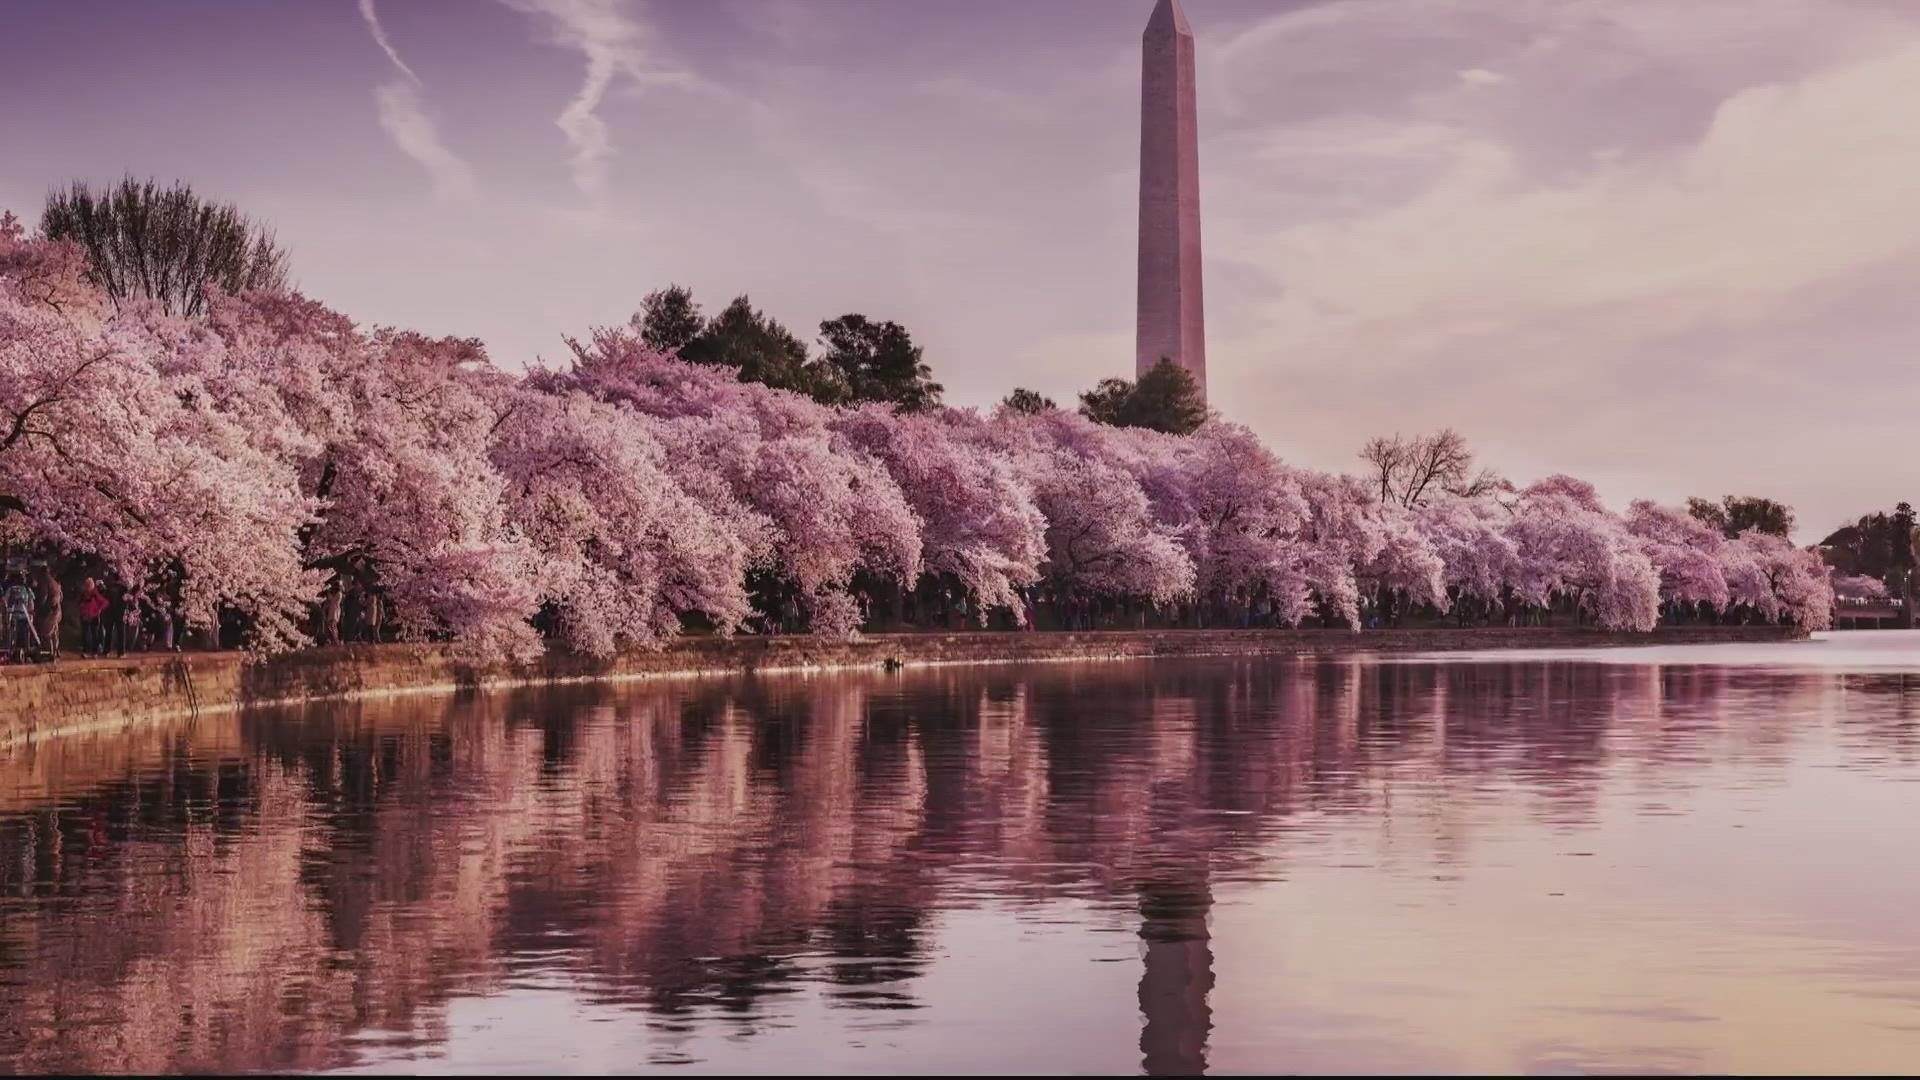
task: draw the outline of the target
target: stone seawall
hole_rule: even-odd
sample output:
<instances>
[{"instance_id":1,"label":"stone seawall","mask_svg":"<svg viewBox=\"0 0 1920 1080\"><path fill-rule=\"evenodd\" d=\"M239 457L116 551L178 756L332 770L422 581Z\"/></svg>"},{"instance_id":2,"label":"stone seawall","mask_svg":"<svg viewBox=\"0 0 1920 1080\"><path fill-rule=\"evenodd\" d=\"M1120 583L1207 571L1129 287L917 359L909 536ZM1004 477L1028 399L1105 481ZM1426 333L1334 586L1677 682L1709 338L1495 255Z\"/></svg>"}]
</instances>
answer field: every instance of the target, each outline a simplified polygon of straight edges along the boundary
<instances>
[{"instance_id":1,"label":"stone seawall","mask_svg":"<svg viewBox=\"0 0 1920 1080\"><path fill-rule=\"evenodd\" d=\"M1358 633L1326 630L916 634L869 636L854 642L827 642L804 637L684 639L659 652L626 654L606 661L554 653L530 664L478 664L438 646L392 645L317 649L255 661L240 653L189 653L0 667L0 748L82 731L106 731L153 721L252 705L475 688L679 676L941 664L1107 660L1156 657L1282 655L1775 642L1805 636L1787 627L1695 627L1662 629L1649 634L1612 634L1568 628L1404 629Z\"/></svg>"}]
</instances>

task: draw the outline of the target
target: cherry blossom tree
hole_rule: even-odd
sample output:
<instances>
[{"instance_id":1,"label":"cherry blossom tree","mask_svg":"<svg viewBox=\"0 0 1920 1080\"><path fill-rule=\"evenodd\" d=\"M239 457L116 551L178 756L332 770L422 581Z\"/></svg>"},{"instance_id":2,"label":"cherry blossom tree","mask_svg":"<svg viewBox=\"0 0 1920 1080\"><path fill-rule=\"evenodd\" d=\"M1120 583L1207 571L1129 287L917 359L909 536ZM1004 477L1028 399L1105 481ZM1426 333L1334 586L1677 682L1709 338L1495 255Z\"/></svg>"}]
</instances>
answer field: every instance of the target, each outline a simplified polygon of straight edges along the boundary
<instances>
[{"instance_id":1,"label":"cherry blossom tree","mask_svg":"<svg viewBox=\"0 0 1920 1080\"><path fill-rule=\"evenodd\" d=\"M1657 625L1660 590L1659 574L1622 521L1608 512L1590 484L1565 476L1552 476L1522 490L1513 521L1506 530L1518 553L1514 591L1528 603L1545 610L1561 599L1605 629L1645 631Z\"/></svg>"},{"instance_id":2,"label":"cherry blossom tree","mask_svg":"<svg viewBox=\"0 0 1920 1080\"><path fill-rule=\"evenodd\" d=\"M1124 466L1126 441L1082 417L1058 411L1027 415L1007 410L996 418L997 443L1008 455L1046 520L1047 575L1059 588L1090 596L1137 597L1159 605L1191 594L1195 580L1194 564L1180 545L1176 530L1155 519L1146 491Z\"/></svg>"},{"instance_id":3,"label":"cherry blossom tree","mask_svg":"<svg viewBox=\"0 0 1920 1080\"><path fill-rule=\"evenodd\" d=\"M1868 603L1890 599L1890 593L1885 583L1876 578L1860 575L1849 575L1835 574L1832 579L1832 587L1837 599L1857 603Z\"/></svg>"},{"instance_id":4,"label":"cherry blossom tree","mask_svg":"<svg viewBox=\"0 0 1920 1080\"><path fill-rule=\"evenodd\" d=\"M1411 515L1394 506L1382 505L1355 480L1295 469L1284 464L1243 427L1215 421L1183 440L1136 431L1118 435L1133 442L1132 467L1141 477L1164 521L1177 526L1199 571L1202 589L1214 596L1262 595L1270 601L1276 620L1294 626L1310 613L1315 599L1352 627L1359 624L1362 581L1375 598L1445 610L1449 603L1441 561Z\"/></svg>"},{"instance_id":5,"label":"cherry blossom tree","mask_svg":"<svg viewBox=\"0 0 1920 1080\"><path fill-rule=\"evenodd\" d=\"M1024 462L1047 522L1048 574L1071 589L1114 596L1142 596L1155 603L1166 603L1192 592L1194 567L1169 531L1153 524L1146 496L1125 472L1108 462L1056 450L1031 456Z\"/></svg>"},{"instance_id":6,"label":"cherry blossom tree","mask_svg":"<svg viewBox=\"0 0 1920 1080\"><path fill-rule=\"evenodd\" d=\"M1444 614L1451 604L1444 558L1440 555L1423 529L1419 515L1397 505L1378 502L1373 508L1382 542L1377 556L1357 567L1357 576L1402 605L1430 607Z\"/></svg>"},{"instance_id":7,"label":"cherry blossom tree","mask_svg":"<svg viewBox=\"0 0 1920 1080\"><path fill-rule=\"evenodd\" d=\"M1746 614L1769 622L1777 620L1784 612L1773 587L1767 559L1756 544L1750 543L1741 537L1724 543L1719 558L1720 569L1729 590L1729 610Z\"/></svg>"},{"instance_id":8,"label":"cherry blossom tree","mask_svg":"<svg viewBox=\"0 0 1920 1080\"><path fill-rule=\"evenodd\" d=\"M926 572L952 576L974 597L981 611L998 606L1018 610L1021 602L1018 590L1037 582L1046 553L1046 521L1008 457L968 435L977 419L955 411L906 413L874 404L836 417L831 427L852 444L883 462L921 521Z\"/></svg>"},{"instance_id":9,"label":"cherry blossom tree","mask_svg":"<svg viewBox=\"0 0 1920 1080\"><path fill-rule=\"evenodd\" d=\"M0 235L0 391L0 529L72 556L98 559L124 580L140 582L164 567L179 581L181 610L192 625L211 626L223 605L246 616L256 648L278 648L305 640L298 626L317 583L301 566L296 537L313 512L287 459L260 449L244 419L226 412L195 372L174 365L165 339L148 333L139 319L98 319L108 309L103 297L89 296L68 246L26 238L10 220Z\"/></svg>"},{"instance_id":10,"label":"cherry blossom tree","mask_svg":"<svg viewBox=\"0 0 1920 1080\"><path fill-rule=\"evenodd\" d=\"M1519 559L1518 547L1505 531L1511 513L1490 500L1442 495L1413 510L1415 523L1441 561L1443 577L1449 593L1459 600L1488 610L1503 600L1506 591L1517 578Z\"/></svg>"},{"instance_id":11,"label":"cherry blossom tree","mask_svg":"<svg viewBox=\"0 0 1920 1080\"><path fill-rule=\"evenodd\" d=\"M1311 512L1305 529L1304 570L1321 604L1351 627L1360 627L1360 591L1356 570L1374 563L1384 551L1389 541L1377 511L1378 504L1360 481L1348 476L1302 472L1299 480Z\"/></svg>"},{"instance_id":12,"label":"cherry blossom tree","mask_svg":"<svg viewBox=\"0 0 1920 1080\"><path fill-rule=\"evenodd\" d=\"M1725 542L1719 532L1684 509L1661 506L1646 500L1632 502L1627 520L1628 529L1661 576L1661 599L1670 604L1685 606L1703 605L1718 612L1725 609L1730 601L1730 592L1723 565L1722 552Z\"/></svg>"},{"instance_id":13,"label":"cherry blossom tree","mask_svg":"<svg viewBox=\"0 0 1920 1080\"><path fill-rule=\"evenodd\" d=\"M503 397L491 455L506 481L509 519L536 551L534 577L543 600L557 608L560 636L572 649L598 656L610 655L619 647L652 647L680 632L682 615L698 613L724 634L739 628L751 611L744 583L764 539L758 530L740 530L681 488L668 469L663 425L644 415L579 393L546 393L517 388Z\"/></svg>"},{"instance_id":14,"label":"cherry blossom tree","mask_svg":"<svg viewBox=\"0 0 1920 1080\"><path fill-rule=\"evenodd\" d=\"M293 293L208 294L204 318L178 319L151 302L108 303L75 246L28 236L12 216L0 216L0 535L138 580L161 574L197 625L237 615L258 649L299 646L317 600L353 589L386 605L377 623L411 639L452 641L490 655L531 655L544 632L584 654L660 646L689 625L727 635L755 621L840 637L858 631L870 601L898 600L924 577L962 590L982 617L1044 581L1060 599L1129 608L1182 606L1202 619L1258 611L1290 625L1317 614L1359 628L1364 612L1457 611L1464 620L1516 601L1618 630L1650 630L1662 612L1830 626L1836 586L1816 555L1757 530L1729 537L1685 512L1640 501L1621 518L1584 481L1553 475L1520 492L1471 482L1461 442L1377 443L1374 482L1288 466L1246 428L1212 418L1189 434L1102 425L1064 410L838 407L656 352L645 325L593 332L565 368L515 377L492 366L477 341L358 326L347 316Z\"/></svg>"},{"instance_id":15,"label":"cherry blossom tree","mask_svg":"<svg viewBox=\"0 0 1920 1080\"><path fill-rule=\"evenodd\" d=\"M364 335L344 316L296 295L252 293L215 302L207 324L225 348L206 352L224 396L253 412L260 437L299 455L300 490L317 505L317 519L301 535L305 564L328 575L332 588L355 588L384 599L390 620L405 638L453 640L486 653L528 655L538 644L528 620L535 610L531 547L507 519L506 485L490 457L496 395L512 380L489 366L478 342L385 329ZM269 435L263 421L276 404L284 420L281 432Z\"/></svg>"},{"instance_id":16,"label":"cherry blossom tree","mask_svg":"<svg viewBox=\"0 0 1920 1080\"><path fill-rule=\"evenodd\" d=\"M1243 426L1213 421L1187 439L1171 440L1174 469L1151 471L1162 518L1176 524L1183 544L1196 569L1196 585L1201 593L1222 603L1233 597L1265 596L1277 621L1295 626L1310 612L1313 581L1307 572L1312 557L1302 536L1312 514L1295 473Z\"/></svg>"},{"instance_id":17,"label":"cherry blossom tree","mask_svg":"<svg viewBox=\"0 0 1920 1080\"><path fill-rule=\"evenodd\" d=\"M1831 629L1834 603L1833 586L1825 566L1816 552L1795 547L1785 538L1755 529L1741 534L1729 547L1743 550L1764 575L1775 614L1771 616L1811 631Z\"/></svg>"},{"instance_id":18,"label":"cherry blossom tree","mask_svg":"<svg viewBox=\"0 0 1920 1080\"><path fill-rule=\"evenodd\" d=\"M922 523L885 467L830 426L835 411L792 393L737 381L728 372L686 364L653 351L630 329L596 331L587 345L574 341L575 369L545 381L547 386L572 387L665 421L677 449L669 464L688 491L715 500L723 493L767 522L771 540L765 566L798 591L816 632L840 637L856 630L862 618L850 590L859 571L908 585L922 570Z\"/></svg>"},{"instance_id":19,"label":"cherry blossom tree","mask_svg":"<svg viewBox=\"0 0 1920 1080\"><path fill-rule=\"evenodd\" d=\"M19 219L11 211L0 211L0 280L4 280L18 302L30 308L47 312L74 321L84 328L96 329L111 311L110 300L87 279L88 265L86 254L77 243L29 237Z\"/></svg>"}]
</instances>

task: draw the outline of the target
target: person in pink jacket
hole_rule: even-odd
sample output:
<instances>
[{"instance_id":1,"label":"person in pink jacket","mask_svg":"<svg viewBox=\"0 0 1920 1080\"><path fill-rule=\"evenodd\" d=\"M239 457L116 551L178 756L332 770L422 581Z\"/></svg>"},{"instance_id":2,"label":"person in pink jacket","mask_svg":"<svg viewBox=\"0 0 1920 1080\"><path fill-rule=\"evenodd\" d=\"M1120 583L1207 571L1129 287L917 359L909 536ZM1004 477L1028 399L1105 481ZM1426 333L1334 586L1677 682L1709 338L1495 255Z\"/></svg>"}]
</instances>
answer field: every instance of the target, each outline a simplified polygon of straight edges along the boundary
<instances>
[{"instance_id":1,"label":"person in pink jacket","mask_svg":"<svg viewBox=\"0 0 1920 1080\"><path fill-rule=\"evenodd\" d=\"M87 577L83 582L78 599L78 611L81 619L82 656L104 656L106 651L106 637L103 619L109 606L109 598L93 577Z\"/></svg>"}]
</instances>

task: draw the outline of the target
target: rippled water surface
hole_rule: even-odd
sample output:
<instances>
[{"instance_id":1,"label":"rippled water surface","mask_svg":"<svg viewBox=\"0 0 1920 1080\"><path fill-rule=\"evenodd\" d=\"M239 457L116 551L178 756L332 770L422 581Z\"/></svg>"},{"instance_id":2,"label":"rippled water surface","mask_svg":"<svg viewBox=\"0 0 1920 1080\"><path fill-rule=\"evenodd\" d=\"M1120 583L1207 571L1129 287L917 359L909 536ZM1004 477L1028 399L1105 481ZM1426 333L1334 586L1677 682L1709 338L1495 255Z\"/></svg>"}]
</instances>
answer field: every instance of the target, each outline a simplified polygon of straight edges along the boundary
<instances>
[{"instance_id":1,"label":"rippled water surface","mask_svg":"<svg viewBox=\"0 0 1920 1080\"><path fill-rule=\"evenodd\" d=\"M0 1071L202 1070L838 1072L1912 1071L1920 1059L1920 635L1847 634L1805 645L1367 660L1237 660L1015 667L629 685L264 711L107 738L61 741L0 756Z\"/></svg>"}]
</instances>

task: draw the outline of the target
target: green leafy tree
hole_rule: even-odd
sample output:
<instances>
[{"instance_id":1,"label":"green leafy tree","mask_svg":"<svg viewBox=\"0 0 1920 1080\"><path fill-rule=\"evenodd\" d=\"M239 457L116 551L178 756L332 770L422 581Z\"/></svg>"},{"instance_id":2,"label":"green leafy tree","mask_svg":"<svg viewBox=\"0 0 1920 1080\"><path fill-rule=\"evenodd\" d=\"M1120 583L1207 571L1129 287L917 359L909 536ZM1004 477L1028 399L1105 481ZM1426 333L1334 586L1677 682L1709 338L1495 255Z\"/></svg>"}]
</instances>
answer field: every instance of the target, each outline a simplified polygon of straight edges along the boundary
<instances>
[{"instance_id":1,"label":"green leafy tree","mask_svg":"<svg viewBox=\"0 0 1920 1080\"><path fill-rule=\"evenodd\" d=\"M823 375L833 380L834 391L828 395L851 403L876 402L892 404L904 410L915 411L939 405L943 387L931 379L931 368L923 361L923 349L915 345L908 331L897 322L872 320L861 314L851 314L821 323L820 334L825 351L819 361Z\"/></svg>"},{"instance_id":2,"label":"green leafy tree","mask_svg":"<svg viewBox=\"0 0 1920 1080\"><path fill-rule=\"evenodd\" d=\"M1127 426L1128 408L1134 393L1134 385L1130 380L1114 377L1109 377L1101 380L1094 388L1080 395L1080 411L1082 415L1096 422L1112 426Z\"/></svg>"},{"instance_id":3,"label":"green leafy tree","mask_svg":"<svg viewBox=\"0 0 1920 1080\"><path fill-rule=\"evenodd\" d=\"M1031 414L1048 411L1057 408L1056 402L1035 391L1022 387L1017 388L1002 401L1003 406L1014 411Z\"/></svg>"},{"instance_id":4,"label":"green leafy tree","mask_svg":"<svg viewBox=\"0 0 1920 1080\"><path fill-rule=\"evenodd\" d=\"M641 312L635 316L635 321L643 339L649 347L664 353L678 353L698 337L707 326L701 310L686 287L675 284L665 289L650 293L643 299Z\"/></svg>"},{"instance_id":5,"label":"green leafy tree","mask_svg":"<svg viewBox=\"0 0 1920 1080\"><path fill-rule=\"evenodd\" d=\"M288 260L271 231L249 219L232 205L209 203L183 182L162 190L153 180L139 181L129 176L100 192L81 180L48 196L39 226L48 239L75 241L87 252L91 276L117 307L131 299L152 298L169 314L191 317L204 313L208 287L231 293L259 290L284 291L288 281Z\"/></svg>"},{"instance_id":6,"label":"green leafy tree","mask_svg":"<svg viewBox=\"0 0 1920 1080\"><path fill-rule=\"evenodd\" d=\"M1891 514L1882 512L1865 515L1827 536L1820 545L1826 561L1842 574L1868 576L1892 585L1903 582L1915 563L1914 549L1915 511L1910 504L1901 501Z\"/></svg>"},{"instance_id":7,"label":"green leafy tree","mask_svg":"<svg viewBox=\"0 0 1920 1080\"><path fill-rule=\"evenodd\" d=\"M1687 502L1687 510L1693 518L1729 536L1738 535L1728 531L1728 517L1722 505L1711 500L1698 497L1688 497Z\"/></svg>"},{"instance_id":8,"label":"green leafy tree","mask_svg":"<svg viewBox=\"0 0 1920 1080\"><path fill-rule=\"evenodd\" d=\"M1114 426L1141 427L1172 434L1190 434L1206 422L1210 414L1197 382L1190 371L1164 358L1136 383L1118 378L1104 379L1093 389L1081 395L1081 413L1097 422Z\"/></svg>"},{"instance_id":9,"label":"green leafy tree","mask_svg":"<svg viewBox=\"0 0 1920 1080\"><path fill-rule=\"evenodd\" d=\"M1688 511L1694 518L1721 531L1727 538L1734 538L1748 531L1757 531L1785 538L1789 538L1796 520L1790 507L1773 500L1755 496L1730 496L1725 497L1718 503L1696 497L1688 498Z\"/></svg>"},{"instance_id":10,"label":"green leafy tree","mask_svg":"<svg viewBox=\"0 0 1920 1080\"><path fill-rule=\"evenodd\" d=\"M722 365L734 368L743 380L802 393L816 394L817 382L811 369L806 345L779 322L753 306L747 295L741 295L705 324L701 331L679 350L681 357L691 362Z\"/></svg>"},{"instance_id":11,"label":"green leafy tree","mask_svg":"<svg viewBox=\"0 0 1920 1080\"><path fill-rule=\"evenodd\" d=\"M1916 564L1916 530L1920 528L1920 517L1909 503L1903 501L1898 503L1889 525L1892 566L1912 570Z\"/></svg>"},{"instance_id":12,"label":"green leafy tree","mask_svg":"<svg viewBox=\"0 0 1920 1080\"><path fill-rule=\"evenodd\" d=\"M689 362L733 368L740 379L800 393L830 404L885 402L911 411L938 405L942 391L907 330L897 323L872 320L856 313L820 324L824 354L814 359L803 341L741 294L713 317L706 317L688 288L676 284L648 294L630 322L649 346Z\"/></svg>"}]
</instances>

